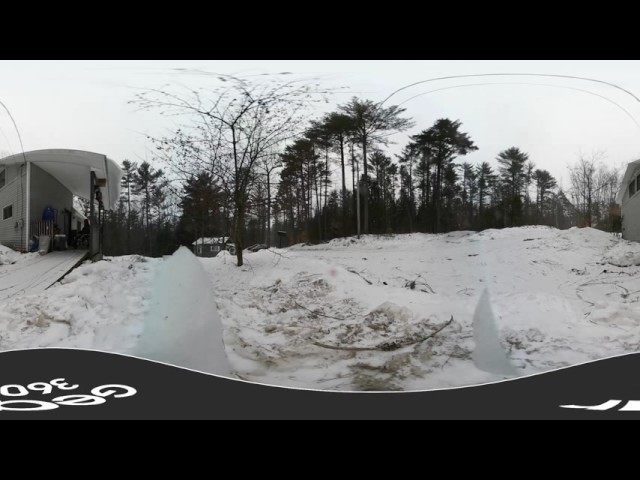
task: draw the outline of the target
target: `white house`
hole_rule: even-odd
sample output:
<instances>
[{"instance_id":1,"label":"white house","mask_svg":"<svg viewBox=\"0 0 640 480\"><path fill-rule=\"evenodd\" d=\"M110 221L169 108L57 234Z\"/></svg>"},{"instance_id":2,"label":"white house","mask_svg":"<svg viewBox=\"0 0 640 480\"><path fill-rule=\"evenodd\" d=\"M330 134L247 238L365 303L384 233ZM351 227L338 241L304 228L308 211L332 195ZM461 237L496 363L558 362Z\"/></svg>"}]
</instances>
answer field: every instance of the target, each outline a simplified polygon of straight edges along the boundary
<instances>
[{"instance_id":1,"label":"white house","mask_svg":"<svg viewBox=\"0 0 640 480\"><path fill-rule=\"evenodd\" d=\"M38 233L68 235L79 227L85 216L73 205L73 195L89 200L91 232L89 243L89 253L92 257L102 252L102 225L104 211L115 207L120 197L120 183L123 172L118 164L104 155L85 151L62 149L48 149L21 153L0 159L0 243L20 251L27 250L31 236Z\"/></svg>"},{"instance_id":2,"label":"white house","mask_svg":"<svg viewBox=\"0 0 640 480\"><path fill-rule=\"evenodd\" d=\"M622 238L633 241L640 241L640 160L636 160L628 164L620 189L616 198L616 202L621 206L622 226Z\"/></svg>"}]
</instances>

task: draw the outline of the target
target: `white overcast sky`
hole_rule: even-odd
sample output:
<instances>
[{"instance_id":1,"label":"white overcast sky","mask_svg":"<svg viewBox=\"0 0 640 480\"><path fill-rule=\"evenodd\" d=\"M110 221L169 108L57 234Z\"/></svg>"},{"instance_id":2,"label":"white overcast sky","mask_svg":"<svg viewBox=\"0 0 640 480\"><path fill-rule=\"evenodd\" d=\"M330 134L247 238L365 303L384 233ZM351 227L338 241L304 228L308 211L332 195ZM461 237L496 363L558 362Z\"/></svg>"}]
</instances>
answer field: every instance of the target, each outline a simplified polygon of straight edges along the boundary
<instances>
[{"instance_id":1,"label":"white overcast sky","mask_svg":"<svg viewBox=\"0 0 640 480\"><path fill-rule=\"evenodd\" d=\"M337 104L354 95L378 101L407 84L436 77L493 73L529 73L582 76L617 84L640 97L640 61L284 61L0 61L0 100L9 108L19 128L25 149L62 148L81 149L103 153L116 160L152 160L152 151L144 134L159 135L166 126L165 120L155 114L138 111L128 103L140 89L160 87L172 81L189 85L203 78L177 69L196 69L229 74L250 74L288 72L305 76L318 76L329 86L348 86L350 91L334 97ZM546 168L568 188L567 164L576 160L580 152L605 151L607 163L619 165L640 157L640 128L614 101L640 123L640 103L625 93L605 85L578 80L532 77L486 77L437 81L409 88L393 96L387 104L397 104L421 93L442 89L415 98L402 105L417 124L411 131L395 135L391 152L399 152L407 137L429 127L440 117L462 120L462 130L469 133L480 149L466 158L473 163L488 161L495 165L495 156L505 148L516 146L527 152L539 168ZM19 153L20 147L16 133L7 113L0 109L0 153ZM490 85L447 88L478 83L495 83Z\"/></svg>"}]
</instances>

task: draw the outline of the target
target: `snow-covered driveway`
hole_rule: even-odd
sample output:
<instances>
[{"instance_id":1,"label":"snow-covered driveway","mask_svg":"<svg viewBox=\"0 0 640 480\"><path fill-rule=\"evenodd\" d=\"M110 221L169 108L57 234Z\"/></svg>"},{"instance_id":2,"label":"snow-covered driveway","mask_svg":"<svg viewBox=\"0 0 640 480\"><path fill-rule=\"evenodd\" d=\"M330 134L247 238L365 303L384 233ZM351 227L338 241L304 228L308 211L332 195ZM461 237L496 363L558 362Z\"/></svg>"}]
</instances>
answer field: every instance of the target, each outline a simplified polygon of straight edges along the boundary
<instances>
[{"instance_id":1,"label":"snow-covered driveway","mask_svg":"<svg viewBox=\"0 0 640 480\"><path fill-rule=\"evenodd\" d=\"M14 296L27 293L31 294L41 292L53 284L78 263L88 253L84 250L67 250L52 252L46 255L32 255L27 259L11 264L0 265L0 302Z\"/></svg>"}]
</instances>

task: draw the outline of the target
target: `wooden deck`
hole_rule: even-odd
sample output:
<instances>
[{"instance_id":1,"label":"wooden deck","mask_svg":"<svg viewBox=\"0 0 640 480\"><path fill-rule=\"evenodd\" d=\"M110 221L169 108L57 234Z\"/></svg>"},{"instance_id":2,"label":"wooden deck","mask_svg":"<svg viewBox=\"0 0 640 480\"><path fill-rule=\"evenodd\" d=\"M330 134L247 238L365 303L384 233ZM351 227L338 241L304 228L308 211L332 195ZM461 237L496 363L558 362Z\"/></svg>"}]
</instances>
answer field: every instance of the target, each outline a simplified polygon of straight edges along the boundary
<instances>
[{"instance_id":1,"label":"wooden deck","mask_svg":"<svg viewBox=\"0 0 640 480\"><path fill-rule=\"evenodd\" d=\"M48 288L64 276L87 256L88 250L67 250L52 252L46 255L35 255L27 260L10 265L0 265L0 301L7 299L16 295L38 293Z\"/></svg>"}]
</instances>

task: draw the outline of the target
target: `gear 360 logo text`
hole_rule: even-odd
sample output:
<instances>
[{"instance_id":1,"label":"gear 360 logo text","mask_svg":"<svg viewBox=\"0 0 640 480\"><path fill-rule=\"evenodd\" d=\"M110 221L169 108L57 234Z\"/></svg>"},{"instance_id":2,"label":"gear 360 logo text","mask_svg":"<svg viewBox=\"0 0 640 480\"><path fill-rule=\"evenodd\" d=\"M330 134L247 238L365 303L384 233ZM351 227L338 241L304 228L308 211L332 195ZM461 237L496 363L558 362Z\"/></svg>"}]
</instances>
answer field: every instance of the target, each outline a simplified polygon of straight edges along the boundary
<instances>
[{"instance_id":1,"label":"gear 360 logo text","mask_svg":"<svg viewBox=\"0 0 640 480\"><path fill-rule=\"evenodd\" d=\"M104 404L110 396L115 399L133 396L137 393L136 389L127 385L115 384L102 385L91 389L90 394L83 394L77 393L63 394L79 388L79 384L70 384L63 378L57 378L47 382L37 382L26 385L10 384L0 386L0 418L3 411L23 411L28 412L53 410L63 406L92 406ZM38 398L44 396L52 396L58 394L54 397Z\"/></svg>"}]
</instances>

